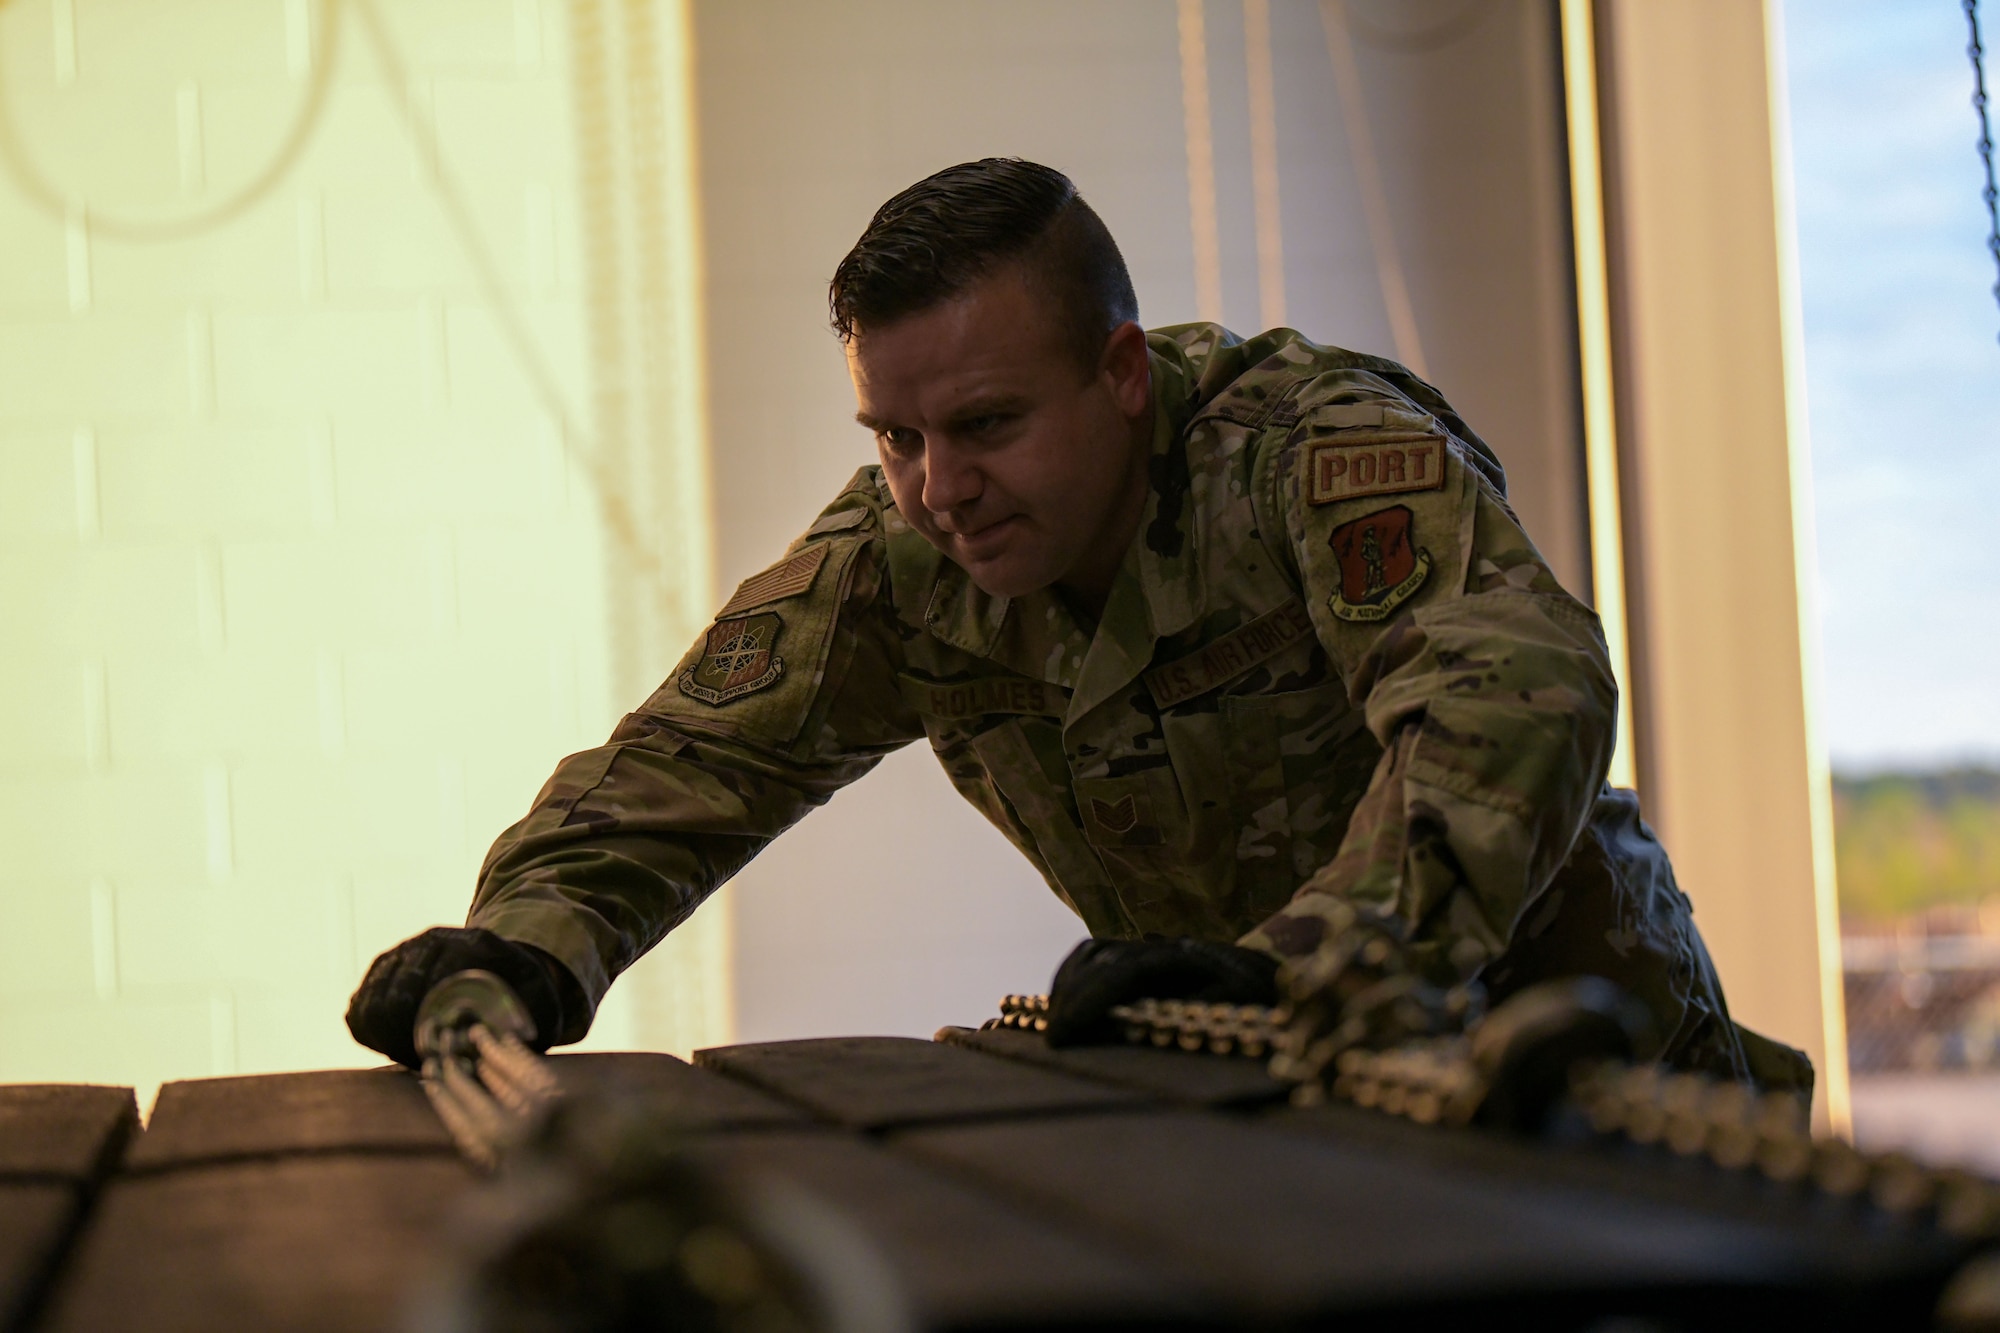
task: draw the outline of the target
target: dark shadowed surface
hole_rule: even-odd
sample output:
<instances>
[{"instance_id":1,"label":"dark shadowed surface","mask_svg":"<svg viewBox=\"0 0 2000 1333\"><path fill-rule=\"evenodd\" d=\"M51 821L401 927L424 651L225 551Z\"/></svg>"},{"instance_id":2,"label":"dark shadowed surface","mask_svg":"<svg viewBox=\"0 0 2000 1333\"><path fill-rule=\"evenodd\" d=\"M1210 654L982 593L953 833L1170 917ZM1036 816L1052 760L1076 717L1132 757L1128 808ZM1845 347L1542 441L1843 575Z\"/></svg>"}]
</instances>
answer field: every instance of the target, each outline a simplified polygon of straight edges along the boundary
<instances>
[{"instance_id":1,"label":"dark shadowed surface","mask_svg":"<svg viewBox=\"0 0 2000 1333\"><path fill-rule=\"evenodd\" d=\"M1788 1265L1778 1234L1689 1212L1509 1182L1280 1133L1249 1122L1180 1110L913 1129L894 1136L897 1148L968 1173L989 1189L1064 1216L1231 1291L1250 1308L1289 1313L1455 1305L1611 1290L1757 1288Z\"/></svg>"},{"instance_id":2,"label":"dark shadowed surface","mask_svg":"<svg viewBox=\"0 0 2000 1333\"><path fill-rule=\"evenodd\" d=\"M473 1181L413 1076L399 1068L326 1071L178 1082L163 1087L147 1128L126 1159L127 1172L105 1186L42 1327L69 1329L354 1329L386 1327L416 1277L438 1254L445 1210Z\"/></svg>"},{"instance_id":3,"label":"dark shadowed surface","mask_svg":"<svg viewBox=\"0 0 2000 1333\"><path fill-rule=\"evenodd\" d=\"M75 1185L44 1182L0 1181L0 1329L12 1330L47 1279L51 1269L61 1255L78 1219L81 1204L80 1191Z\"/></svg>"},{"instance_id":4,"label":"dark shadowed surface","mask_svg":"<svg viewBox=\"0 0 2000 1333\"><path fill-rule=\"evenodd\" d=\"M946 1026L936 1035L939 1041L1139 1091L1168 1102L1214 1107L1249 1106L1283 1101L1290 1086L1270 1076L1262 1060L1224 1059L1171 1049L1119 1045L1053 1048L1039 1035L1017 1030L979 1030Z\"/></svg>"},{"instance_id":5,"label":"dark shadowed surface","mask_svg":"<svg viewBox=\"0 0 2000 1333\"><path fill-rule=\"evenodd\" d=\"M453 1153L452 1141L430 1108L416 1077L398 1067L369 1070L339 1070L174 1082L163 1085L147 1129L130 1154L128 1167L137 1171L175 1167L213 1159L337 1151Z\"/></svg>"},{"instance_id":6,"label":"dark shadowed surface","mask_svg":"<svg viewBox=\"0 0 2000 1333\"><path fill-rule=\"evenodd\" d=\"M994 1059L955 1046L900 1037L854 1037L767 1043L710 1049L695 1053L696 1064L760 1086L849 1127L870 1129L937 1121L1107 1109L1144 1100L1141 1095L1020 1063Z\"/></svg>"},{"instance_id":7,"label":"dark shadowed surface","mask_svg":"<svg viewBox=\"0 0 2000 1333\"><path fill-rule=\"evenodd\" d=\"M131 1088L81 1085L17 1085L0 1088L0 1330L13 1330L38 1298L70 1244L99 1180L112 1168L137 1124L137 1108Z\"/></svg>"},{"instance_id":8,"label":"dark shadowed surface","mask_svg":"<svg viewBox=\"0 0 2000 1333\"><path fill-rule=\"evenodd\" d=\"M131 1088L90 1085L15 1085L0 1087L0 1176L51 1176L79 1182L92 1179L103 1169L106 1153L117 1149L137 1124L136 1102Z\"/></svg>"},{"instance_id":9,"label":"dark shadowed surface","mask_svg":"<svg viewBox=\"0 0 2000 1333\"><path fill-rule=\"evenodd\" d=\"M1605 1327L1625 1316L1675 1327L1926 1327L1942 1284L1970 1250L1927 1221L1619 1141L1515 1141L1478 1129L1426 1128L1347 1105L1304 1109L1272 1104L1256 1063L1149 1049L1051 1052L1030 1034L993 1032L968 1045L864 1037L719 1048L701 1054L702 1067L648 1053L562 1057L550 1062L571 1097L626 1089L639 1113L604 1122L715 1167L716 1208L744 1207L842 1273L874 1270L853 1246L872 1248L924 1333L1104 1328ZM1 1330L373 1330L398 1326L453 1244L448 1216L478 1182L432 1126L420 1087L399 1071L376 1069L172 1084L132 1164L92 1194L70 1171L109 1159L120 1123L104 1090L0 1089L25 1131L8 1159L49 1161L47 1174L0 1173L0 1301L53 1287L28 1324L2 1310ZM568 1144L583 1178L632 1163L594 1137ZM42 1125L49 1111L95 1107L101 1140ZM488 1220L555 1197L532 1194L533 1171L516 1177L531 1194L486 1198ZM80 1209L85 1220L53 1269ZM618 1235L624 1222L587 1204Z\"/></svg>"},{"instance_id":10,"label":"dark shadowed surface","mask_svg":"<svg viewBox=\"0 0 2000 1333\"><path fill-rule=\"evenodd\" d=\"M558 1055L549 1064L566 1093L643 1097L649 1114L670 1128L693 1132L807 1125L811 1118L798 1107L731 1078L663 1053L620 1052Z\"/></svg>"},{"instance_id":11,"label":"dark shadowed surface","mask_svg":"<svg viewBox=\"0 0 2000 1333\"><path fill-rule=\"evenodd\" d=\"M1027 1211L856 1136L766 1134L736 1137L704 1149L704 1155L727 1166L769 1172L810 1191L846 1219L874 1246L903 1285L918 1323L925 1328L1061 1327L1102 1324L1215 1327L1214 1299L1171 1268L1120 1252L1084 1231Z\"/></svg>"},{"instance_id":12,"label":"dark shadowed surface","mask_svg":"<svg viewBox=\"0 0 2000 1333\"><path fill-rule=\"evenodd\" d=\"M359 1155L240 1161L123 1180L108 1188L43 1327L56 1330L296 1330L300 1333L388 1328L442 1252L444 1215L475 1177L453 1156Z\"/></svg>"}]
</instances>

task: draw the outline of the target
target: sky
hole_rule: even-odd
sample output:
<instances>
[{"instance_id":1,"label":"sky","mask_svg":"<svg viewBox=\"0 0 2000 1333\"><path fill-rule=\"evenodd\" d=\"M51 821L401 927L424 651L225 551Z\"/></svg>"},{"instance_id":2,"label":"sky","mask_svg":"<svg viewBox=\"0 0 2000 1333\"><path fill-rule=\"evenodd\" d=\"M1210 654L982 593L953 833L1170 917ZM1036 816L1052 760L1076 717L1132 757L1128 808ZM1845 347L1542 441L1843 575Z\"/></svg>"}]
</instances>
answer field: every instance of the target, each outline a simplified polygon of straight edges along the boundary
<instances>
[{"instance_id":1,"label":"sky","mask_svg":"<svg viewBox=\"0 0 2000 1333\"><path fill-rule=\"evenodd\" d=\"M1968 761L2000 763L2000 354L2000 315L1984 205L1965 18L1958 0L1789 0L1785 23L1817 537L1823 719L1836 772L1858 772ZM2000 47L2000 0L1985 0L1981 19L1989 47ZM1988 51L1989 88L2000 73L2000 58Z\"/></svg>"}]
</instances>

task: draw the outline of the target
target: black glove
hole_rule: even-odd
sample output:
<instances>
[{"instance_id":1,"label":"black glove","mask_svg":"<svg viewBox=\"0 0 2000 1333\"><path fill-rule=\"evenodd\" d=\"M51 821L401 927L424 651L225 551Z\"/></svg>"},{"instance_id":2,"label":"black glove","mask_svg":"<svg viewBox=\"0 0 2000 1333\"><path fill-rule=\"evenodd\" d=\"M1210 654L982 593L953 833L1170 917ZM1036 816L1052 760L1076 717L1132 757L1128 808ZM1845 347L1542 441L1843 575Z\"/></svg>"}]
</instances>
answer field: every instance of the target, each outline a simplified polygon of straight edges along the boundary
<instances>
[{"instance_id":1,"label":"black glove","mask_svg":"<svg viewBox=\"0 0 2000 1333\"><path fill-rule=\"evenodd\" d=\"M1340 902L1325 912L1326 935L1310 955L1292 961L1287 976L1292 1017L1270 1067L1274 1075L1302 1085L1293 1097L1322 1095L1335 1081L1339 1055L1350 1049L1384 1050L1413 1040L1462 1032L1483 1013L1484 990L1476 980L1447 988L1424 976L1413 963L1406 927L1399 917L1384 910Z\"/></svg>"},{"instance_id":2,"label":"black glove","mask_svg":"<svg viewBox=\"0 0 2000 1333\"><path fill-rule=\"evenodd\" d=\"M1120 1029L1110 1010L1145 998L1189 1000L1214 1003L1270 1005L1277 1001L1275 957L1227 943L1189 938L1086 941L1078 945L1059 966L1050 991L1046 1036L1051 1047L1116 1041Z\"/></svg>"},{"instance_id":3,"label":"black glove","mask_svg":"<svg viewBox=\"0 0 2000 1333\"><path fill-rule=\"evenodd\" d=\"M541 949L505 939L485 929L436 927L413 937L376 957L352 998L345 1019L355 1041L414 1069L421 1063L413 1035L419 1007L432 986L459 971L479 968L497 975L517 993L536 1025L535 1050L579 1039L588 1028L589 1004L580 984L565 965Z\"/></svg>"}]
</instances>

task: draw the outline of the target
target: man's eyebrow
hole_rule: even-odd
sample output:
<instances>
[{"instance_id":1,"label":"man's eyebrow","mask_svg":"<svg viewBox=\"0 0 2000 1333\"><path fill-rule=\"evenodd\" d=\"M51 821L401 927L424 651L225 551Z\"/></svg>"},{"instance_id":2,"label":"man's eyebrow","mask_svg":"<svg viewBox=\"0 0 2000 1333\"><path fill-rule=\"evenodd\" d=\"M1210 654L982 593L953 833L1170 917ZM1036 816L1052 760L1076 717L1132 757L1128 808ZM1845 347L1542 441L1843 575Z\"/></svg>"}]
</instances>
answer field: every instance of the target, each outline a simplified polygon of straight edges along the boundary
<instances>
[{"instance_id":1,"label":"man's eyebrow","mask_svg":"<svg viewBox=\"0 0 2000 1333\"><path fill-rule=\"evenodd\" d=\"M989 398L977 399L956 409L950 417L950 425L959 427L972 420L986 416L1016 413L1026 407L1028 400L1023 394L998 394Z\"/></svg>"},{"instance_id":2,"label":"man's eyebrow","mask_svg":"<svg viewBox=\"0 0 2000 1333\"><path fill-rule=\"evenodd\" d=\"M1002 394L989 398L975 400L956 409L950 417L950 424L956 427L979 417L1019 411L1026 406L1028 400L1020 394ZM864 410L858 410L853 418L863 427L878 433L896 428L895 423Z\"/></svg>"}]
</instances>

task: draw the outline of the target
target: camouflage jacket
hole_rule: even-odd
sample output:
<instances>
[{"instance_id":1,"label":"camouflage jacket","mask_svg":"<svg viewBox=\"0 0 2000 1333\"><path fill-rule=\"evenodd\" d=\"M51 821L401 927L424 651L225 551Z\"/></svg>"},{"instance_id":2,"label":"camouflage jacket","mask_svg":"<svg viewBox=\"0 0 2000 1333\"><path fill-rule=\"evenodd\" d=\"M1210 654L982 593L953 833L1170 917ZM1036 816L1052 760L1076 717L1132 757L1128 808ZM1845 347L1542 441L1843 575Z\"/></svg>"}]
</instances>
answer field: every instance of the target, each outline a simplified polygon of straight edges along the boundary
<instances>
[{"instance_id":1,"label":"camouflage jacket","mask_svg":"<svg viewBox=\"0 0 2000 1333\"><path fill-rule=\"evenodd\" d=\"M1721 999L1663 857L1626 797L1604 789L1617 699L1597 618L1560 587L1508 506L1498 461L1434 389L1389 361L1316 345L1287 329L1245 339L1200 323L1150 335L1155 425L1146 511L1097 625L1084 625L1052 589L1012 600L986 595L902 519L876 467L865 467L773 567L742 583L669 679L598 748L564 759L526 818L502 835L487 858L469 922L548 949L574 970L592 998L783 830L901 744L927 738L955 787L1007 836L1097 937L1177 934L1234 940L1298 963L1321 943L1330 904L1345 897L1403 918L1420 966L1440 980L1505 975L1509 944L1571 937L1606 957L1584 971L1633 966L1668 1035L1720 1016ZM1567 907L1557 872L1575 861Z\"/></svg>"}]
</instances>

